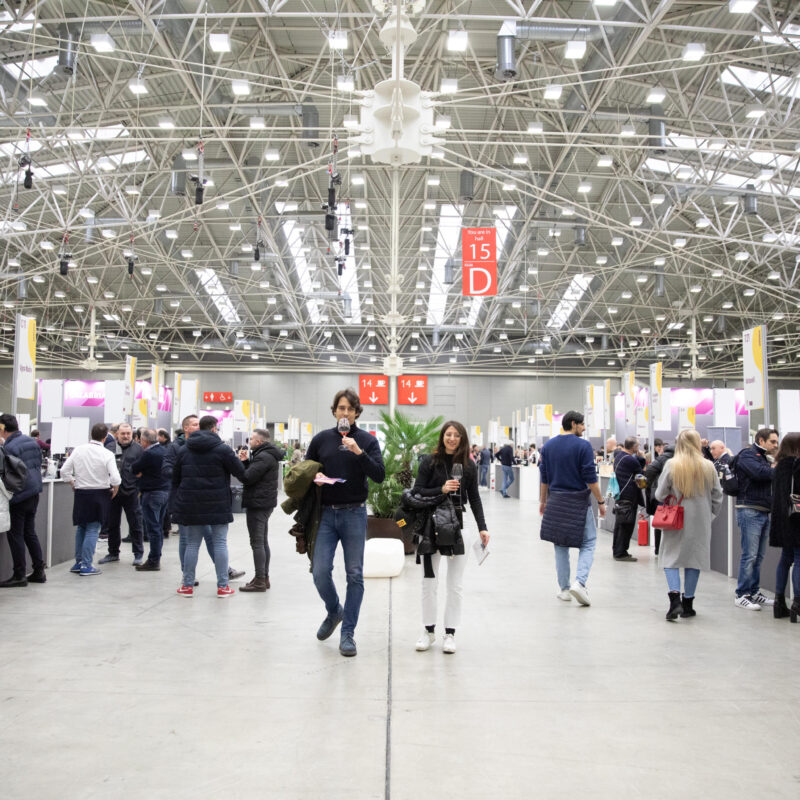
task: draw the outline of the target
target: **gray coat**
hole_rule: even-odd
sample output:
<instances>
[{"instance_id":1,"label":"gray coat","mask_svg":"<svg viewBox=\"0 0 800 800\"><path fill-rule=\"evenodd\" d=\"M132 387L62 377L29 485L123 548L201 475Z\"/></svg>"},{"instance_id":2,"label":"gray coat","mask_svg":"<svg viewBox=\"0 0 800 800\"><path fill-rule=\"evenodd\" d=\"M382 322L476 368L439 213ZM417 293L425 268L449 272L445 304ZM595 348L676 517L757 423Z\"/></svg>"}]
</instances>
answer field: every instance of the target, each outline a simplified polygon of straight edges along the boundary
<instances>
[{"instance_id":1,"label":"gray coat","mask_svg":"<svg viewBox=\"0 0 800 800\"><path fill-rule=\"evenodd\" d=\"M680 531L663 531L661 550L661 567L666 568L692 568L702 570L710 570L710 549L712 520L716 517L722 505L723 495L719 480L715 470L713 487L707 492L690 498L684 498L682 502L684 510L684 528ZM673 484L672 475L673 460L667 460L659 478L655 496L658 501L662 501L671 494L681 499Z\"/></svg>"}]
</instances>

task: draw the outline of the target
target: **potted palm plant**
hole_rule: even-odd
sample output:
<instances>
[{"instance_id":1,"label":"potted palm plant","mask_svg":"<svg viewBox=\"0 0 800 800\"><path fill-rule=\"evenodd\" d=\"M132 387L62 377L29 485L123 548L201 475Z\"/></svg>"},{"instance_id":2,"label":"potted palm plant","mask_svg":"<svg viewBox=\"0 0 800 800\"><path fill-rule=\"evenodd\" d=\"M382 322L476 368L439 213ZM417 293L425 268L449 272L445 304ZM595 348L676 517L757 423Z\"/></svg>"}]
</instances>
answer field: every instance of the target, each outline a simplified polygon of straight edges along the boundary
<instances>
[{"instance_id":1,"label":"potted palm plant","mask_svg":"<svg viewBox=\"0 0 800 800\"><path fill-rule=\"evenodd\" d=\"M402 492L413 485L418 469L419 455L431 452L437 441L439 430L444 420L443 416L426 421L417 421L398 411L393 416L381 411L381 418L384 425L383 432L385 439L382 453L387 476L381 485L370 481L367 501L370 511L367 526L367 538L398 538L403 539L406 553L413 552L413 543L394 522L393 516L399 504Z\"/></svg>"}]
</instances>

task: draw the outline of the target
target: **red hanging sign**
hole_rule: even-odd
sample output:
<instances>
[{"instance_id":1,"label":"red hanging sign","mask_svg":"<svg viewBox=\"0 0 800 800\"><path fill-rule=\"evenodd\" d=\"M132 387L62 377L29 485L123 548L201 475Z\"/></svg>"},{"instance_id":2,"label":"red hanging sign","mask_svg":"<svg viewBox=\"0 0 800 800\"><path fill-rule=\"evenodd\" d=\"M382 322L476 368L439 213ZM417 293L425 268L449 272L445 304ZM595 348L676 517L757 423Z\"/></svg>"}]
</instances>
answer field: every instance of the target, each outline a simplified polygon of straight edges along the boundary
<instances>
[{"instance_id":1,"label":"red hanging sign","mask_svg":"<svg viewBox=\"0 0 800 800\"><path fill-rule=\"evenodd\" d=\"M405 405L427 405L427 383L428 377L425 375L406 375L397 378L398 386L398 404Z\"/></svg>"},{"instance_id":2,"label":"red hanging sign","mask_svg":"<svg viewBox=\"0 0 800 800\"><path fill-rule=\"evenodd\" d=\"M359 399L362 405L384 405L388 404L388 377L385 375L367 375L359 375Z\"/></svg>"},{"instance_id":3,"label":"red hanging sign","mask_svg":"<svg viewBox=\"0 0 800 800\"><path fill-rule=\"evenodd\" d=\"M497 237L496 228L492 227L484 228L462 228L462 296L493 296L497 294Z\"/></svg>"},{"instance_id":4,"label":"red hanging sign","mask_svg":"<svg viewBox=\"0 0 800 800\"><path fill-rule=\"evenodd\" d=\"M233 402L233 392L203 392L203 402L208 403L229 403Z\"/></svg>"}]
</instances>

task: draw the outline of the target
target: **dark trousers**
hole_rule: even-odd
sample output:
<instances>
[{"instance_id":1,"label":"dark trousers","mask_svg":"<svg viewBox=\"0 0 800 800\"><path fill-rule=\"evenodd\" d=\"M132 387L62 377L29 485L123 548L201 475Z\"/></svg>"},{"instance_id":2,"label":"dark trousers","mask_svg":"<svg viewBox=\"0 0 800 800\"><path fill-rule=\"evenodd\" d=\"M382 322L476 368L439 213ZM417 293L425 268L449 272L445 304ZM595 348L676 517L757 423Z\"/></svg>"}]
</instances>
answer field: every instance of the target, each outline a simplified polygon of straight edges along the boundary
<instances>
[{"instance_id":1,"label":"dark trousers","mask_svg":"<svg viewBox=\"0 0 800 800\"><path fill-rule=\"evenodd\" d=\"M268 520L274 508L246 508L246 519L254 561L255 574L256 578L266 578L269 574L270 550L268 542Z\"/></svg>"},{"instance_id":2,"label":"dark trousers","mask_svg":"<svg viewBox=\"0 0 800 800\"><path fill-rule=\"evenodd\" d=\"M144 528L149 540L149 548L148 561L156 564L160 563L163 538L163 518L167 507L168 491L146 491L141 494L141 506Z\"/></svg>"},{"instance_id":3,"label":"dark trousers","mask_svg":"<svg viewBox=\"0 0 800 800\"><path fill-rule=\"evenodd\" d=\"M636 520L629 523L623 523L617 518L614 525L612 551L615 558L619 558L628 555L628 550L633 532L636 525Z\"/></svg>"},{"instance_id":4,"label":"dark trousers","mask_svg":"<svg viewBox=\"0 0 800 800\"><path fill-rule=\"evenodd\" d=\"M35 520L39 499L39 493L24 500L9 505L10 519L10 529L6 532L13 563L13 573L15 578L25 577L26 569L26 546L31 558L33 570L40 570L44 568L45 564L41 547L35 528Z\"/></svg>"},{"instance_id":5,"label":"dark trousers","mask_svg":"<svg viewBox=\"0 0 800 800\"><path fill-rule=\"evenodd\" d=\"M143 544L143 535L141 511L138 493L125 494L118 492L111 502L108 517L108 542L109 554L118 556L120 552L121 534L120 528L123 509L128 523L134 556L139 557L143 556L144 551Z\"/></svg>"}]
</instances>

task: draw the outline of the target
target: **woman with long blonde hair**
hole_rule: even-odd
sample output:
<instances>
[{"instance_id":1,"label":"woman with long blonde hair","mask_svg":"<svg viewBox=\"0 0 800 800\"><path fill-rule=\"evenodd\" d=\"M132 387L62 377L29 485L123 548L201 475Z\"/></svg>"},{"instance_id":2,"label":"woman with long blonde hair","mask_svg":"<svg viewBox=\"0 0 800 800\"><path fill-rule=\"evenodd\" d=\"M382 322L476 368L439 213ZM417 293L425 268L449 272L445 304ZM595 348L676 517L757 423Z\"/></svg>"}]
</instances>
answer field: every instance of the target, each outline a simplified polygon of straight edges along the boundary
<instances>
[{"instance_id":1,"label":"woman with long blonde hair","mask_svg":"<svg viewBox=\"0 0 800 800\"><path fill-rule=\"evenodd\" d=\"M656 498L660 503L672 496L684 509L684 527L677 531L663 531L661 558L667 581L670 604L666 619L673 622L678 616L688 618L696 615L693 604L700 571L710 569L711 523L721 507L723 496L718 477L712 463L703 457L700 436L694 429L680 432L676 440L674 457L666 462L657 485ZM684 569L683 597L681 591L680 568Z\"/></svg>"}]
</instances>

